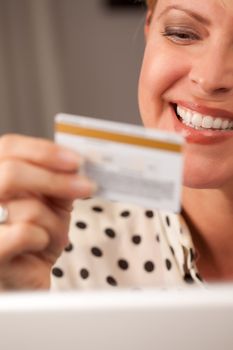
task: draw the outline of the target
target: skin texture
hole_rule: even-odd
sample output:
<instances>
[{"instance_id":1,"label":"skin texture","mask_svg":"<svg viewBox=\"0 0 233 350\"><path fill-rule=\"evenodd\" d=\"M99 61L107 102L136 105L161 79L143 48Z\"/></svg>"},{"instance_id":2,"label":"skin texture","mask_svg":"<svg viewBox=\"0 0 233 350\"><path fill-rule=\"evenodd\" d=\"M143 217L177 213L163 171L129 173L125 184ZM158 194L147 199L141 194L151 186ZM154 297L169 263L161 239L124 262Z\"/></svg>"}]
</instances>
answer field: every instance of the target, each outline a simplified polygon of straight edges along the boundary
<instances>
[{"instance_id":1,"label":"skin texture","mask_svg":"<svg viewBox=\"0 0 233 350\"><path fill-rule=\"evenodd\" d=\"M214 108L219 108L233 111L232 87L233 83L232 71L230 76L232 57L232 49L229 45L229 35L232 30L232 16L228 15L228 21L224 21L225 26L222 26L222 19L226 11L218 3L214 6L206 4L202 7L208 17L214 18L214 26L210 28L208 35L206 27L193 20L188 16L177 10L171 10L157 21L157 17L167 5L175 2L167 0L168 1L158 1L150 27L146 28L147 32L147 42L141 76L139 92L139 99L142 118L145 126L174 131L175 129L172 116L172 109L169 103L178 100L182 100L195 103ZM185 184L197 188L223 186L229 185L232 189L233 161L232 157L233 137L215 145L205 146L198 144L187 144L186 151ZM165 37L161 34L168 25L177 26L181 23L199 34L201 39L175 42L176 38ZM195 1L188 7L194 10L201 6L200 1ZM185 5L185 1L176 1L175 4ZM216 160L222 167L215 168ZM199 83L200 78L204 81Z\"/></svg>"},{"instance_id":2,"label":"skin texture","mask_svg":"<svg viewBox=\"0 0 233 350\"><path fill-rule=\"evenodd\" d=\"M75 198L82 198L90 196L93 192L94 188L93 184L85 178L76 174L81 161L77 154L47 141L14 135L7 135L0 138L0 201L6 205L9 212L9 221L5 224L0 226L0 290L39 289L47 289L50 285L50 274L51 268L62 251L68 244L68 233L72 203Z\"/></svg>"},{"instance_id":3,"label":"skin texture","mask_svg":"<svg viewBox=\"0 0 233 350\"><path fill-rule=\"evenodd\" d=\"M29 289L47 289L50 285L50 272L52 266L68 242L68 232L72 203L75 198L89 197L94 193L95 187L89 180L77 174L81 161L79 155L47 141L15 135L7 135L0 138L0 201L8 207L10 220L0 227L0 290ZM222 109L233 113L233 28L233 13L224 7L216 0L194 0L190 2L183 0L158 0L154 10L150 7L147 16L145 27L146 45L139 85L139 102L143 123L148 127L176 131L175 117L170 102L176 100L195 103L205 107ZM198 267L205 280L221 280L225 281L233 279L233 247L232 243L233 211L233 185L232 136L220 141L205 144L187 142L185 149L185 164L183 200L184 215L189 224L196 248L199 253ZM165 16L160 16L168 5L178 5L201 14L212 23L207 27L180 11L174 10L167 12ZM185 43L177 35L164 36L166 26L174 27L188 30Z\"/></svg>"},{"instance_id":4,"label":"skin texture","mask_svg":"<svg viewBox=\"0 0 233 350\"><path fill-rule=\"evenodd\" d=\"M184 0L158 0L153 13L149 9L145 28L146 44L139 85L139 104L143 122L146 127L172 131L177 131L177 127L186 135L194 131L184 126L176 117L171 103L175 102L182 105L188 104L193 111L208 110L216 117L221 117L227 112L233 113L233 10L216 0L194 1L188 3ZM233 237L233 159L232 155L233 143L232 131L225 137L216 138L217 132L195 134L195 141L188 139L185 146L184 187L183 202L184 214L190 226L195 244L200 256L198 264L204 278L208 280L233 280L232 250L229 244ZM197 15L203 17L208 24L197 19ZM196 15L190 15L190 11ZM170 7L180 7L175 9Z\"/></svg>"}]
</instances>

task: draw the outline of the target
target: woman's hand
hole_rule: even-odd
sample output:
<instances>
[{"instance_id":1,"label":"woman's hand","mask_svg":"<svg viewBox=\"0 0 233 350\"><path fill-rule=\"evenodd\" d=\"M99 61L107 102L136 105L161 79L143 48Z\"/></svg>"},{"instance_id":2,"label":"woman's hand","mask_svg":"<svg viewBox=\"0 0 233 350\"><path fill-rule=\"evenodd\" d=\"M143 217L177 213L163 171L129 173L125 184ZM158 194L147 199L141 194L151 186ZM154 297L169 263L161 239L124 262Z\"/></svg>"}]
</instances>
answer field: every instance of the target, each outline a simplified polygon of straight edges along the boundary
<instances>
[{"instance_id":1,"label":"woman's hand","mask_svg":"<svg viewBox=\"0 0 233 350\"><path fill-rule=\"evenodd\" d=\"M86 178L76 173L82 161L78 154L48 141L15 135L0 136L0 205L5 206L8 212L8 219L5 223L0 225L0 290L19 289L45 289L50 287L50 272L52 266L68 243L68 231L73 199L92 196L96 186Z\"/></svg>"}]
</instances>

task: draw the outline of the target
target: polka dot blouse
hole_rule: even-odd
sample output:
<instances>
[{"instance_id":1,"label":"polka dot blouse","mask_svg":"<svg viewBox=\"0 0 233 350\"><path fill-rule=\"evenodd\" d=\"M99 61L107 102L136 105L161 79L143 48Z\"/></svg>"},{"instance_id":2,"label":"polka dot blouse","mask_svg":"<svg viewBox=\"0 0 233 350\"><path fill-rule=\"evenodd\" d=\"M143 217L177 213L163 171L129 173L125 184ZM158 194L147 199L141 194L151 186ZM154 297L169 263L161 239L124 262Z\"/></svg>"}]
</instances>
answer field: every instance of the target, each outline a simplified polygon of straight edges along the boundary
<instances>
[{"instance_id":1,"label":"polka dot blouse","mask_svg":"<svg viewBox=\"0 0 233 350\"><path fill-rule=\"evenodd\" d=\"M196 284L202 285L201 278L195 265L195 259L196 255L189 230L182 217L176 214L152 210L146 210L135 205L129 205L95 198L86 200L79 200L75 203L70 226L70 242L52 269L52 290L86 289L129 288L163 287Z\"/></svg>"}]
</instances>

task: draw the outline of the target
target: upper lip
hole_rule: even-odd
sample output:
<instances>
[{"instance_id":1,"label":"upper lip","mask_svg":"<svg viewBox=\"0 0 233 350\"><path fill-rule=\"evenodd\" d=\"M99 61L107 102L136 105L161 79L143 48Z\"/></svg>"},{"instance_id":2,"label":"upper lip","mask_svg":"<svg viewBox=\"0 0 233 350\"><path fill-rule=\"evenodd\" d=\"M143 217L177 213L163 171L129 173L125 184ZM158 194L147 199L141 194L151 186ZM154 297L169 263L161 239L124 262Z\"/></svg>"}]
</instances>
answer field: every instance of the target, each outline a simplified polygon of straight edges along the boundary
<instances>
[{"instance_id":1,"label":"upper lip","mask_svg":"<svg viewBox=\"0 0 233 350\"><path fill-rule=\"evenodd\" d=\"M215 118L233 119L233 113L230 112L226 110L216 108L206 107L208 106L203 106L197 103L184 101L179 100L174 102L174 104L175 104L201 114L211 116Z\"/></svg>"}]
</instances>

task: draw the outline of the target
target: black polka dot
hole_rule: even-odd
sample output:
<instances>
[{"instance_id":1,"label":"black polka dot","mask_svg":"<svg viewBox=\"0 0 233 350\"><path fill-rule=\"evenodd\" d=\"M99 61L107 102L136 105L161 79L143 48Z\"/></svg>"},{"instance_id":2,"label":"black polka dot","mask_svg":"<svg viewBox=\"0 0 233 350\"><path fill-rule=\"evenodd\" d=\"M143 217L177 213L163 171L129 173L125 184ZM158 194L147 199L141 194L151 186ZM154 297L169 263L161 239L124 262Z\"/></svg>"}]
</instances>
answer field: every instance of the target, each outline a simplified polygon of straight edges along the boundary
<instances>
[{"instance_id":1,"label":"black polka dot","mask_svg":"<svg viewBox=\"0 0 233 350\"><path fill-rule=\"evenodd\" d=\"M77 222L76 223L76 227L77 227L81 229L86 229L87 225L85 222L79 221Z\"/></svg>"},{"instance_id":2,"label":"black polka dot","mask_svg":"<svg viewBox=\"0 0 233 350\"><path fill-rule=\"evenodd\" d=\"M112 276L108 276L106 279L107 283L112 286L117 286L117 282Z\"/></svg>"},{"instance_id":3,"label":"black polka dot","mask_svg":"<svg viewBox=\"0 0 233 350\"><path fill-rule=\"evenodd\" d=\"M159 244L160 240L160 237L157 233L156 238L156 240Z\"/></svg>"},{"instance_id":4,"label":"black polka dot","mask_svg":"<svg viewBox=\"0 0 233 350\"><path fill-rule=\"evenodd\" d=\"M165 262L167 270L171 270L172 266L172 264L170 260L168 259L166 259Z\"/></svg>"},{"instance_id":5,"label":"black polka dot","mask_svg":"<svg viewBox=\"0 0 233 350\"><path fill-rule=\"evenodd\" d=\"M141 243L141 236L139 235L134 235L132 238L132 242L137 245Z\"/></svg>"},{"instance_id":6,"label":"black polka dot","mask_svg":"<svg viewBox=\"0 0 233 350\"><path fill-rule=\"evenodd\" d=\"M80 270L80 275L82 279L87 279L89 276L89 271L86 269L84 268Z\"/></svg>"},{"instance_id":7,"label":"black polka dot","mask_svg":"<svg viewBox=\"0 0 233 350\"><path fill-rule=\"evenodd\" d=\"M146 217L151 218L155 217L154 216L154 212L151 210L147 210L145 213Z\"/></svg>"},{"instance_id":8,"label":"black polka dot","mask_svg":"<svg viewBox=\"0 0 233 350\"><path fill-rule=\"evenodd\" d=\"M183 231L181 227L180 230L180 234L183 234Z\"/></svg>"},{"instance_id":9,"label":"black polka dot","mask_svg":"<svg viewBox=\"0 0 233 350\"><path fill-rule=\"evenodd\" d=\"M121 212L120 216L125 217L129 217L130 216L130 212L128 210L124 210L126 211Z\"/></svg>"},{"instance_id":10,"label":"black polka dot","mask_svg":"<svg viewBox=\"0 0 233 350\"><path fill-rule=\"evenodd\" d=\"M121 259L119 260L118 261L118 266L123 270L127 270L129 266L129 264L126 260L122 259Z\"/></svg>"},{"instance_id":11,"label":"black polka dot","mask_svg":"<svg viewBox=\"0 0 233 350\"><path fill-rule=\"evenodd\" d=\"M167 227L168 225L170 228L170 219L167 215L166 218Z\"/></svg>"},{"instance_id":12,"label":"black polka dot","mask_svg":"<svg viewBox=\"0 0 233 350\"><path fill-rule=\"evenodd\" d=\"M190 273L186 273L184 276L184 281L189 284L195 283L194 282L194 281Z\"/></svg>"},{"instance_id":13,"label":"black polka dot","mask_svg":"<svg viewBox=\"0 0 233 350\"><path fill-rule=\"evenodd\" d=\"M70 243L69 244L64 250L67 252L71 252L73 249L73 245L74 244Z\"/></svg>"},{"instance_id":14,"label":"black polka dot","mask_svg":"<svg viewBox=\"0 0 233 350\"><path fill-rule=\"evenodd\" d=\"M103 212L103 208L99 206L93 206L92 209L93 211L101 213L99 212Z\"/></svg>"},{"instance_id":15,"label":"black polka dot","mask_svg":"<svg viewBox=\"0 0 233 350\"><path fill-rule=\"evenodd\" d=\"M102 249L97 248L99 247L94 247L90 249L92 250L91 251L93 255L97 257L101 257L103 254L101 250Z\"/></svg>"},{"instance_id":16,"label":"black polka dot","mask_svg":"<svg viewBox=\"0 0 233 350\"><path fill-rule=\"evenodd\" d=\"M170 249L173 256L175 255L175 252L173 247L171 246L170 245Z\"/></svg>"},{"instance_id":17,"label":"black polka dot","mask_svg":"<svg viewBox=\"0 0 233 350\"><path fill-rule=\"evenodd\" d=\"M153 262L151 261L147 261L146 263L145 261L144 268L147 272L152 272L155 268L155 266Z\"/></svg>"},{"instance_id":18,"label":"black polka dot","mask_svg":"<svg viewBox=\"0 0 233 350\"><path fill-rule=\"evenodd\" d=\"M114 230L110 228L106 228L105 230L105 234L110 238L115 238L116 234Z\"/></svg>"},{"instance_id":19,"label":"black polka dot","mask_svg":"<svg viewBox=\"0 0 233 350\"><path fill-rule=\"evenodd\" d=\"M57 277L59 278L63 277L64 273L63 272L60 268L56 267L55 266L52 270L52 274Z\"/></svg>"}]
</instances>

